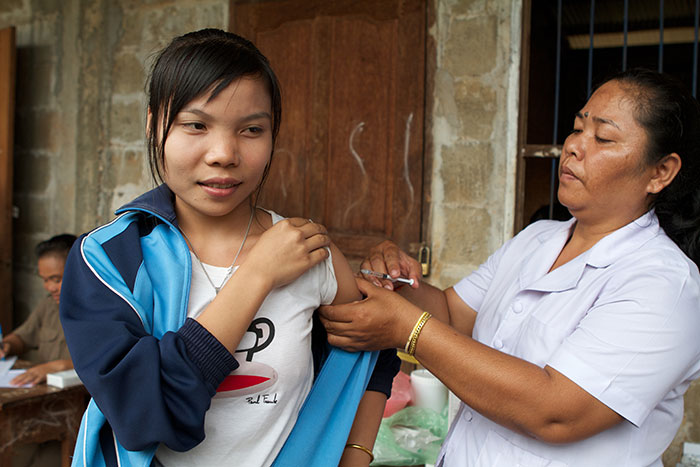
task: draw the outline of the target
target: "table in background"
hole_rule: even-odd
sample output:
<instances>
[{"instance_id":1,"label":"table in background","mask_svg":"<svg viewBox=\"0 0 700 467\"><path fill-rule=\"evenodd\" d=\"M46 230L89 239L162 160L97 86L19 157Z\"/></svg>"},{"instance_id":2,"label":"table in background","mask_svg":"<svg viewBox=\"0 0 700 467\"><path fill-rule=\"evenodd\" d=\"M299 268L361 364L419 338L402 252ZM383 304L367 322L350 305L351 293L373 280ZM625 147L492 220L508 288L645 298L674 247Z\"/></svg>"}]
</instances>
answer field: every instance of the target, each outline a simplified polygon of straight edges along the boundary
<instances>
[{"instance_id":1,"label":"table in background","mask_svg":"<svg viewBox=\"0 0 700 467\"><path fill-rule=\"evenodd\" d=\"M40 443L51 440L61 441L61 467L69 467L82 415L87 405L89 397L85 388L81 385L64 388L58 388L40 384L31 388L0 388L0 467L11 467L13 451L16 445L27 443Z\"/></svg>"}]
</instances>

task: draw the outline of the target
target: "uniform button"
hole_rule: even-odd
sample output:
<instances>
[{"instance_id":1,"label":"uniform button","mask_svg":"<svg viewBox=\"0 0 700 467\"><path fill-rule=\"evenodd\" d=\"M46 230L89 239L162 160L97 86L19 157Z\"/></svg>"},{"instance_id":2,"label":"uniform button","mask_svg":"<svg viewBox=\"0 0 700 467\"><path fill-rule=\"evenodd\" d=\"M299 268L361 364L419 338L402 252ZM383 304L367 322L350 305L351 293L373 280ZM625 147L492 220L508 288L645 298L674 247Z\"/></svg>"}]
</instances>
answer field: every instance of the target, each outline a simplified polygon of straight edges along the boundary
<instances>
[{"instance_id":1,"label":"uniform button","mask_svg":"<svg viewBox=\"0 0 700 467\"><path fill-rule=\"evenodd\" d=\"M498 339L494 340L494 347L497 349L502 349L503 347L503 342L501 339Z\"/></svg>"},{"instance_id":2,"label":"uniform button","mask_svg":"<svg viewBox=\"0 0 700 467\"><path fill-rule=\"evenodd\" d=\"M463 417L465 421L469 422L473 419L473 415L471 411L465 410L463 413Z\"/></svg>"},{"instance_id":3,"label":"uniform button","mask_svg":"<svg viewBox=\"0 0 700 467\"><path fill-rule=\"evenodd\" d=\"M521 303L519 302L515 302L512 307L514 313L520 313L523 309L523 307Z\"/></svg>"}]
</instances>

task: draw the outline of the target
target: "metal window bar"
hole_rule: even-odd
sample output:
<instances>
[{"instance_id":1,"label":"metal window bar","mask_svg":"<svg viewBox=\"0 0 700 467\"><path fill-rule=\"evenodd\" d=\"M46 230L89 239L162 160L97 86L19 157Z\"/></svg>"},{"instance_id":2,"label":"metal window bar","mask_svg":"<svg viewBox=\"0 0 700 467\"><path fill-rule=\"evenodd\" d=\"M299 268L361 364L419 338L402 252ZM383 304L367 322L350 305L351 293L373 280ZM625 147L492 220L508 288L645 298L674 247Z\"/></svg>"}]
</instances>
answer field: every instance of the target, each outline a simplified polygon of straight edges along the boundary
<instances>
[{"instance_id":1,"label":"metal window bar","mask_svg":"<svg viewBox=\"0 0 700 467\"><path fill-rule=\"evenodd\" d=\"M557 7L557 46L555 86L554 113L553 136L553 145L556 145L558 141L558 121L559 97L561 70L561 35L562 13L562 1L558 0ZM594 30L595 0L591 0L590 5L589 40L588 68L587 75L587 96L590 97L592 86L593 53L594 49ZM556 180L558 170L558 158L552 158L551 162L550 171L549 214L549 219L553 219L554 215Z\"/></svg>"},{"instance_id":2,"label":"metal window bar","mask_svg":"<svg viewBox=\"0 0 700 467\"><path fill-rule=\"evenodd\" d=\"M553 129L553 135L552 144L556 145L558 141L559 96L560 92L561 66L561 37L562 15L562 0L558 0L557 7L557 32L556 55L555 80L554 114ZM549 210L548 215L549 219L553 219L554 215L556 177L557 173L558 162L557 158L551 158L550 177Z\"/></svg>"},{"instance_id":3,"label":"metal window bar","mask_svg":"<svg viewBox=\"0 0 700 467\"><path fill-rule=\"evenodd\" d=\"M553 143L552 148L540 148L543 152L541 156L552 158L551 165L549 203L549 219L553 218L556 199L556 180L559 155L555 149L558 144L558 130L561 78L561 53L562 31L562 0L557 0L557 35L555 81ZM700 47L700 0L695 0L694 17L694 34L692 68L692 96L697 97L698 66ZM592 90L593 62L595 26L595 0L590 0L589 37L587 76L587 96L590 97ZM629 10L629 0L624 0L623 22L622 71L626 71L628 64ZM659 32L658 55L658 71L663 73L664 65L664 0L659 0Z\"/></svg>"},{"instance_id":4,"label":"metal window bar","mask_svg":"<svg viewBox=\"0 0 700 467\"><path fill-rule=\"evenodd\" d=\"M664 0L659 0L659 38L658 61L658 72L663 72L663 57L664 35Z\"/></svg>"},{"instance_id":5,"label":"metal window bar","mask_svg":"<svg viewBox=\"0 0 700 467\"><path fill-rule=\"evenodd\" d=\"M627 47L628 35L629 13L629 0L624 0L623 25L623 43L622 66L622 71L625 71L627 68Z\"/></svg>"},{"instance_id":6,"label":"metal window bar","mask_svg":"<svg viewBox=\"0 0 700 467\"><path fill-rule=\"evenodd\" d=\"M693 58L692 83L692 93L693 97L696 97L697 83L698 53L698 34L699 26L700 4L700 0L696 0L695 4L694 19L694 35Z\"/></svg>"},{"instance_id":7,"label":"metal window bar","mask_svg":"<svg viewBox=\"0 0 700 467\"><path fill-rule=\"evenodd\" d=\"M587 97L590 97L591 93L592 85L593 54L594 48L594 32L595 0L590 0L590 10L589 33L589 50L588 59L587 82Z\"/></svg>"}]
</instances>

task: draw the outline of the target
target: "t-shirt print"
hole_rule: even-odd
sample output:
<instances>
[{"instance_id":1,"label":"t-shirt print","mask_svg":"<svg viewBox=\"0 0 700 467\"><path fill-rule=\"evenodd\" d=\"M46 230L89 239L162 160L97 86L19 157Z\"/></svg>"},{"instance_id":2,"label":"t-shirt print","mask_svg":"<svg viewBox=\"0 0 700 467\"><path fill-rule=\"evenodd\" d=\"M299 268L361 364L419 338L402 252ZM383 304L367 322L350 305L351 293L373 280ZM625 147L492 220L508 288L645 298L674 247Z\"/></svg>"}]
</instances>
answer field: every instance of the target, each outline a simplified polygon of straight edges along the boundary
<instances>
[{"instance_id":1,"label":"t-shirt print","mask_svg":"<svg viewBox=\"0 0 700 467\"><path fill-rule=\"evenodd\" d=\"M273 341L275 337L275 327L273 322L265 317L258 317L252 321L236 352L236 356L239 362L239 367L224 379L217 389L216 397L243 397L258 393L274 385L278 378L278 372L270 366L264 363L254 361L255 354L267 348ZM248 403L277 403L277 398L266 394L258 398L252 397L247 397Z\"/></svg>"}]
</instances>

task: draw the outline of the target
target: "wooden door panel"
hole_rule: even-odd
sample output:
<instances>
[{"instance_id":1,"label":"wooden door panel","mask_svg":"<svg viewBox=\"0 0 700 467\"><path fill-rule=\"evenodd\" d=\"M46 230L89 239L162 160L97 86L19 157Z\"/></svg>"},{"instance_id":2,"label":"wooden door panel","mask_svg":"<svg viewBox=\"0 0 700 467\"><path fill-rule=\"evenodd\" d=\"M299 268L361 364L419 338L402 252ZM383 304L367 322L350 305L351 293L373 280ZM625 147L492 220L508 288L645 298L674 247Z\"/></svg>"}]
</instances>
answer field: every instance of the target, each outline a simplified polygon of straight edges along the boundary
<instances>
[{"instance_id":1,"label":"wooden door panel","mask_svg":"<svg viewBox=\"0 0 700 467\"><path fill-rule=\"evenodd\" d=\"M392 138L390 120L385 117L392 114L391 89L392 78L391 55L385 44L392 44L392 24L385 22L376 24L363 21L359 18L334 18L330 74L333 85L328 101L330 112L328 126L330 145L328 173L334 175L334 180L328 180L329 188L323 218L333 230L358 235L384 232L387 205L390 201L386 188L391 186L392 172L387 170ZM347 54L343 52L354 49L355 54Z\"/></svg>"},{"instance_id":2,"label":"wooden door panel","mask_svg":"<svg viewBox=\"0 0 700 467\"><path fill-rule=\"evenodd\" d=\"M288 216L310 217L326 225L340 248L349 256L360 256L379 240L390 237L404 247L420 240L422 193L425 44L425 2L421 0L371 1L274 0L261 2L234 1L231 6L233 30L251 39L269 58L281 83L283 99L283 121L270 176L260 203Z\"/></svg>"},{"instance_id":3,"label":"wooden door panel","mask_svg":"<svg viewBox=\"0 0 700 467\"><path fill-rule=\"evenodd\" d=\"M312 58L308 52L313 41L313 28L309 21L287 22L274 30L260 33L257 38L256 45L265 52L273 65L278 78L284 75L285 83L282 89L282 127L273 156L272 169L267 180L261 204L287 216L298 216L311 217L305 208L310 182L307 157L310 133L311 115L311 108L307 105L312 95ZM287 44L284 48L276 47L281 41Z\"/></svg>"},{"instance_id":4,"label":"wooden door panel","mask_svg":"<svg viewBox=\"0 0 700 467\"><path fill-rule=\"evenodd\" d=\"M15 67L16 61L15 38L15 29L12 27L0 30L0 281L3 285L0 289L0 324L7 335L12 328L12 233L13 151L14 114L15 92Z\"/></svg>"}]
</instances>

